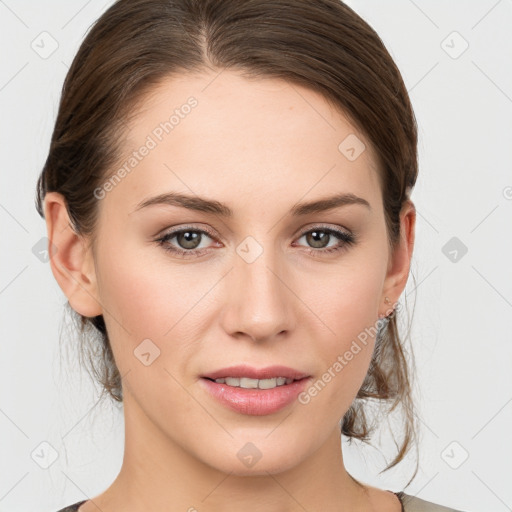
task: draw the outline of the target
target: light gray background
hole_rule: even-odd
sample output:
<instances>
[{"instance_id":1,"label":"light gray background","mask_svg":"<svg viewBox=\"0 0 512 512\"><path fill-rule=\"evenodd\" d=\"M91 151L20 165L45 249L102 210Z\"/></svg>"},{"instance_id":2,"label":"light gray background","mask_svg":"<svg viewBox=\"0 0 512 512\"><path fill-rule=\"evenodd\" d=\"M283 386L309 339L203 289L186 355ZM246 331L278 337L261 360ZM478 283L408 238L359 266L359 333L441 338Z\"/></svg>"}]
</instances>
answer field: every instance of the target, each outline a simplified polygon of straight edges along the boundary
<instances>
[{"instance_id":1,"label":"light gray background","mask_svg":"<svg viewBox=\"0 0 512 512\"><path fill-rule=\"evenodd\" d=\"M406 290L408 306L416 302L411 337L417 361L417 391L421 429L420 472L406 492L469 512L512 511L512 445L511 441L512 407L512 336L510 326L512 315L512 38L512 0L453 1L433 0L352 0L347 2L378 31L402 72L413 103L419 126L420 175L412 196L418 211L416 247L412 267L417 285L410 279ZM46 226L34 208L35 183L46 156L65 73L88 27L111 3L100 1L0 1L0 67L1 151L0 220L3 247L0 279L1 341L0 374L0 512L51 511L102 492L117 475L123 456L123 410L97 405L98 392L77 366L72 337L63 331L66 357L61 361L58 341L66 299L53 277L49 265L38 259L32 250L46 235ZM402 490L412 470L412 458L381 476L377 474L393 454L393 445L383 428L381 443L374 448L344 444L347 469L367 483L392 490ZM453 243L468 247L465 256L448 254ZM46 470L36 463L49 458L54 449L58 457ZM52 38L59 46L50 56L38 54L52 49Z\"/></svg>"}]
</instances>

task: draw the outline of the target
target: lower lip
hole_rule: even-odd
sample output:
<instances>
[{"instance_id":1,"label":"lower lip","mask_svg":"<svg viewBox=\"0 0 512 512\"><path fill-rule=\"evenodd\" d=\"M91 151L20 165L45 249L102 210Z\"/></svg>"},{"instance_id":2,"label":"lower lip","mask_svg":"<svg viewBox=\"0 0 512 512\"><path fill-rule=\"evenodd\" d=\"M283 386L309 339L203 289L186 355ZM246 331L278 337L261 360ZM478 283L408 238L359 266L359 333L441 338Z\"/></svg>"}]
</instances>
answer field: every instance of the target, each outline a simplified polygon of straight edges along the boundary
<instances>
[{"instance_id":1,"label":"lower lip","mask_svg":"<svg viewBox=\"0 0 512 512\"><path fill-rule=\"evenodd\" d=\"M261 389L248 389L230 386L225 384L215 382L205 378L200 378L201 381L211 395L224 405L231 409L243 414L260 416L274 413L282 409L295 401L297 397L305 388L310 378L305 378L291 382L292 383L265 390Z\"/></svg>"}]
</instances>

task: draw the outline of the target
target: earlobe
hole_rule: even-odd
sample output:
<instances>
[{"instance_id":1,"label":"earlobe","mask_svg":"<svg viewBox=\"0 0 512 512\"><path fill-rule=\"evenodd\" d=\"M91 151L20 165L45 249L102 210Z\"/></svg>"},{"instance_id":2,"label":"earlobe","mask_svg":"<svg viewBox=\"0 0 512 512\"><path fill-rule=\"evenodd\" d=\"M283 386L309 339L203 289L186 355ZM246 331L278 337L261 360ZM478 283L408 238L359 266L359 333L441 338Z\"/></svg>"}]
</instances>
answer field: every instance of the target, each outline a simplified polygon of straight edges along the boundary
<instances>
[{"instance_id":1,"label":"earlobe","mask_svg":"<svg viewBox=\"0 0 512 512\"><path fill-rule=\"evenodd\" d=\"M92 251L87 248L86 239L76 234L72 227L66 206L66 202L63 196L56 192L50 192L45 195L44 206L44 211L47 228L47 235L49 242L50 265L54 276L73 309L78 313L87 317L92 317L102 314L102 309L99 301L93 256Z\"/></svg>"}]
</instances>

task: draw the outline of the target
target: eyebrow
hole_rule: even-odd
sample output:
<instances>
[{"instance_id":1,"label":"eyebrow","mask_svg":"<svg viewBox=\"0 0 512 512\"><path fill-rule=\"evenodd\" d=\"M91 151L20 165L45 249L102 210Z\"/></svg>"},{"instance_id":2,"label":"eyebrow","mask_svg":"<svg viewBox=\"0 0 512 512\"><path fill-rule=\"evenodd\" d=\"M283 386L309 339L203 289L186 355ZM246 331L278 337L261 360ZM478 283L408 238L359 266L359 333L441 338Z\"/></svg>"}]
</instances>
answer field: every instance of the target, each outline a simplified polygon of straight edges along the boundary
<instances>
[{"instance_id":1,"label":"eyebrow","mask_svg":"<svg viewBox=\"0 0 512 512\"><path fill-rule=\"evenodd\" d=\"M226 205L218 201L176 192L168 192L152 197L146 199L139 203L133 212L152 206L159 205L165 205L181 207L200 212L213 214L230 219L234 214L233 210ZM293 217L297 217L315 213L323 212L347 205L359 204L364 206L371 210L371 207L368 201L351 193L341 193L336 195L322 198L308 202L297 203L291 208L290 213Z\"/></svg>"}]
</instances>

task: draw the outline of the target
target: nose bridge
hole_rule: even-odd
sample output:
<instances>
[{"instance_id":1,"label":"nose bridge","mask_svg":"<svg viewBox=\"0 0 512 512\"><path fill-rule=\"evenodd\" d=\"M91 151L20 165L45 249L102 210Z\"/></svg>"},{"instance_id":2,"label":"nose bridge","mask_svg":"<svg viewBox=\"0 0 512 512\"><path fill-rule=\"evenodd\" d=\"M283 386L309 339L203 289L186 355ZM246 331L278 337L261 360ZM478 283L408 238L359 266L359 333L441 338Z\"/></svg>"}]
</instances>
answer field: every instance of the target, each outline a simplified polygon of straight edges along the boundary
<instances>
[{"instance_id":1,"label":"nose bridge","mask_svg":"<svg viewBox=\"0 0 512 512\"><path fill-rule=\"evenodd\" d=\"M266 246L252 237L247 237L236 249L234 268L231 277L229 296L229 329L232 333L242 332L257 340L271 337L290 327L291 315L290 302L292 295L286 284L286 275L281 275L284 267L280 262L273 247L268 241Z\"/></svg>"}]
</instances>

